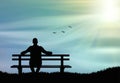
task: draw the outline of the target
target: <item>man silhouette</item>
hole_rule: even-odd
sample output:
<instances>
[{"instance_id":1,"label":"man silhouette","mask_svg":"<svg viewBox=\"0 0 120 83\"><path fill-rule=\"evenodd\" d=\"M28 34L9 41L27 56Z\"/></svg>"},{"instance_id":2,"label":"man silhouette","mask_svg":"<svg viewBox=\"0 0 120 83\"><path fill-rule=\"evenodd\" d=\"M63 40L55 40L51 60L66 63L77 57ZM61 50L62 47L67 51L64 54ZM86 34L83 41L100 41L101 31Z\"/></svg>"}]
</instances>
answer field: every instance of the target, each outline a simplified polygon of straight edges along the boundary
<instances>
[{"instance_id":1,"label":"man silhouette","mask_svg":"<svg viewBox=\"0 0 120 83\"><path fill-rule=\"evenodd\" d=\"M38 43L38 42L37 38L33 38L33 42L32 40L33 44L33 45L28 47L26 50L21 52L21 55L23 55L29 52L30 52L30 59L29 63L31 71L34 73L38 73L40 69L42 64L41 55L43 53L47 54L48 55L52 54L52 52L48 51L47 51L41 46L37 45ZM36 71L35 69L36 66Z\"/></svg>"}]
</instances>

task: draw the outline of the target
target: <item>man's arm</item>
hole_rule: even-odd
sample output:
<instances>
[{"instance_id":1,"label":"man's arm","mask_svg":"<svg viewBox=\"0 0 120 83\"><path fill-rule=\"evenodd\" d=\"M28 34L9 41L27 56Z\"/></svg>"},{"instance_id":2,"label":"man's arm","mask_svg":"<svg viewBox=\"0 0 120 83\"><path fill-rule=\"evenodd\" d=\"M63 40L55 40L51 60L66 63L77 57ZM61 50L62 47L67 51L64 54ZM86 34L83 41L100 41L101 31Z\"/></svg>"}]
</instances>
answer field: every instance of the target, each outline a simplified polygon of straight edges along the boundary
<instances>
[{"instance_id":1,"label":"man's arm","mask_svg":"<svg viewBox=\"0 0 120 83\"><path fill-rule=\"evenodd\" d=\"M42 52L48 55L52 55L52 52L50 51L46 51L42 46L41 48Z\"/></svg>"},{"instance_id":2,"label":"man's arm","mask_svg":"<svg viewBox=\"0 0 120 83\"><path fill-rule=\"evenodd\" d=\"M22 50L21 55L25 55L27 52L27 50L24 51L23 52Z\"/></svg>"},{"instance_id":3,"label":"man's arm","mask_svg":"<svg viewBox=\"0 0 120 83\"><path fill-rule=\"evenodd\" d=\"M21 52L21 55L25 55L28 51L29 53L30 47L24 51Z\"/></svg>"}]
</instances>

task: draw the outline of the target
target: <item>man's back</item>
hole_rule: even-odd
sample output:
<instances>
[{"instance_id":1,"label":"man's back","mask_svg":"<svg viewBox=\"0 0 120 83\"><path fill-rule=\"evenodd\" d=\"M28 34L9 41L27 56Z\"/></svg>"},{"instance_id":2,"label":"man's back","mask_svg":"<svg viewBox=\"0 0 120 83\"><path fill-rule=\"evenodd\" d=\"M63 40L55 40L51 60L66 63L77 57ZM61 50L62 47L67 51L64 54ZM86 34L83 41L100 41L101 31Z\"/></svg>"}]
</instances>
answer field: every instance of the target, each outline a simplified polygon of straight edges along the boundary
<instances>
[{"instance_id":1,"label":"man's back","mask_svg":"<svg viewBox=\"0 0 120 83\"><path fill-rule=\"evenodd\" d=\"M43 51L44 54L45 51L42 46L37 46L39 45L33 46L35 45L31 46L26 50L30 52L31 59L39 59L37 58L41 59L41 55Z\"/></svg>"}]
</instances>

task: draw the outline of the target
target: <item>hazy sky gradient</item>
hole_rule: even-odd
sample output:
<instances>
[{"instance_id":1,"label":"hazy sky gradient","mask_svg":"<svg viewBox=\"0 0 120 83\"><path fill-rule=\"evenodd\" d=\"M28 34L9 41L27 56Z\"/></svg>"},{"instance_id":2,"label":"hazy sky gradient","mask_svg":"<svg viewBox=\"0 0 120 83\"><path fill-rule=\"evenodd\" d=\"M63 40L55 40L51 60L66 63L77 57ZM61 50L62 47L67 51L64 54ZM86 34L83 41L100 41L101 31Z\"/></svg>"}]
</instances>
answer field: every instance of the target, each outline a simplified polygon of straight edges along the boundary
<instances>
[{"instance_id":1,"label":"hazy sky gradient","mask_svg":"<svg viewBox=\"0 0 120 83\"><path fill-rule=\"evenodd\" d=\"M1 40L0 47L0 69L1 71L12 72L17 72L17 69L11 69L10 66L14 63L11 56L16 53L18 54L29 46L32 45L32 39L33 37L37 37L39 41L39 45L42 45L46 50L50 50L51 51L55 54L59 54L57 53L64 54L62 53L70 54L70 60L68 63L73 67L70 69L65 69L72 72L88 73L97 71L106 68L120 65L120 32L119 34L120 28L120 20L119 16L120 0L58 0L5 0L1 0L0 3L0 42ZM60 69L58 69L43 69L40 71L56 71ZM70 29L69 26L73 26ZM62 31L66 31L63 34ZM53 32L57 32L54 35ZM28 71L30 70L25 70Z\"/></svg>"}]
</instances>

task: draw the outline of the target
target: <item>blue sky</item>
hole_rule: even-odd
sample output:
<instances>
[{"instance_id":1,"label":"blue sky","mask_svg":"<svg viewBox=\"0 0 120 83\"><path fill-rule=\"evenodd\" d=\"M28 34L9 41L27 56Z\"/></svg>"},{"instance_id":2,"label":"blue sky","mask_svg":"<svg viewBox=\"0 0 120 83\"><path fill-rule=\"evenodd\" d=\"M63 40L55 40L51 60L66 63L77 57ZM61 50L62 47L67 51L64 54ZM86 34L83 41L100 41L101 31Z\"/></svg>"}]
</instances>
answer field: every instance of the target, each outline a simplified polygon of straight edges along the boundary
<instances>
[{"instance_id":1,"label":"blue sky","mask_svg":"<svg viewBox=\"0 0 120 83\"><path fill-rule=\"evenodd\" d=\"M3 71L13 73L13 72L17 72L17 69L11 69L10 66L15 63L13 62L12 61L12 54L18 54L29 46L32 45L32 39L33 37L37 37L39 41L39 45L43 46L46 50L50 50L51 51L55 54L64 54L62 53L70 54L70 59L69 64L73 67L69 69L66 69L66 71L74 72L87 73L98 71L102 69L115 66L119 66L120 64L120 39L119 35L120 35L119 15L120 11L119 10L120 6L119 5L120 1L118 0L63 0L58 0L60 1L54 0L1 0L0 3L0 42L1 40L0 47L0 70ZM57 71L57 69L41 69L41 71L45 71L49 72L53 71ZM62 31L66 31L63 34ZM54 35L53 32L57 32ZM24 71L28 71L30 70L26 70ZM71 26L72 28L68 27Z\"/></svg>"}]
</instances>

